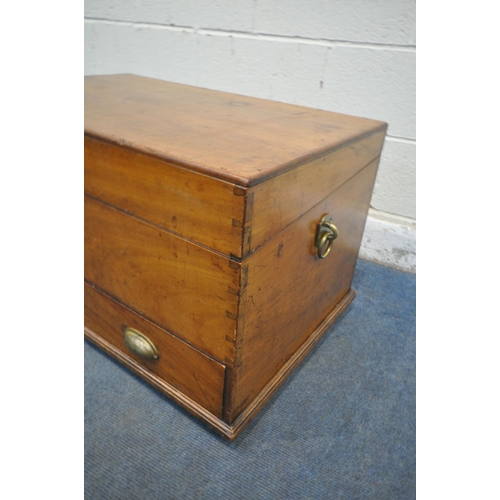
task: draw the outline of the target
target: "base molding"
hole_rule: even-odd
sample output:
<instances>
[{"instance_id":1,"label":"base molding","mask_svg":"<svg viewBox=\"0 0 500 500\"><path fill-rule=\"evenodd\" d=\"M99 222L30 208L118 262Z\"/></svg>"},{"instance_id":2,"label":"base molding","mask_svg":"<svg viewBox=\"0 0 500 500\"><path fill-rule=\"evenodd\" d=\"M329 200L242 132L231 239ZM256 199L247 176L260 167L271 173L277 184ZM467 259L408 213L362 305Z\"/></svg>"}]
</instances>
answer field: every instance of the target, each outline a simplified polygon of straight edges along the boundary
<instances>
[{"instance_id":1,"label":"base molding","mask_svg":"<svg viewBox=\"0 0 500 500\"><path fill-rule=\"evenodd\" d=\"M307 355L328 329L342 313L352 301L357 293L351 289L318 326L305 341L235 420L231 426L213 415L198 404L145 368L91 330L85 327L84 332L85 338L125 366L141 378L145 380L162 393L174 401L198 419L215 431L230 440L237 437L293 371Z\"/></svg>"}]
</instances>

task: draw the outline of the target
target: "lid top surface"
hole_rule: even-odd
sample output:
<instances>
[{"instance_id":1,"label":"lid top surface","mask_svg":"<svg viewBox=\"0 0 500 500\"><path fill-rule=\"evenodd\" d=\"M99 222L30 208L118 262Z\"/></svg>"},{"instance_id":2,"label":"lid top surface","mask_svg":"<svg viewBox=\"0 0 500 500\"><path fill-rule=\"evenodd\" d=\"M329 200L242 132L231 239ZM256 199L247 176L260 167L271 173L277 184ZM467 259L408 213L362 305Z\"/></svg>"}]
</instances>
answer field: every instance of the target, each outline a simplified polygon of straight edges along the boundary
<instances>
[{"instance_id":1,"label":"lid top surface","mask_svg":"<svg viewBox=\"0 0 500 500\"><path fill-rule=\"evenodd\" d=\"M386 123L298 106L184 85L132 75L85 76L85 133L101 139L120 144L202 173L244 186L251 186L328 152L346 143L386 128Z\"/></svg>"}]
</instances>

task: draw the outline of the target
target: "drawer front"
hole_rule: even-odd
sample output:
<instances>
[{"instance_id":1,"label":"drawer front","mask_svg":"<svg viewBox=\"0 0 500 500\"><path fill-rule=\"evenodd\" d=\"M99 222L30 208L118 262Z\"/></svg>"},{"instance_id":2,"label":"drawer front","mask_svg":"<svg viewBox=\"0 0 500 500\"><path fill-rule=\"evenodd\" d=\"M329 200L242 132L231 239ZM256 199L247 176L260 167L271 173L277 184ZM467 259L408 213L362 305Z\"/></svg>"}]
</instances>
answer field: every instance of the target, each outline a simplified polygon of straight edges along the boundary
<instances>
[{"instance_id":1,"label":"drawer front","mask_svg":"<svg viewBox=\"0 0 500 500\"><path fill-rule=\"evenodd\" d=\"M222 417L224 378L225 369L223 365L208 357L114 300L99 291L89 284L85 282L85 327L105 340L170 385L184 394L219 418ZM126 328L131 328L143 334L156 347L158 354L158 360L149 360L132 352L126 345L124 339L124 332Z\"/></svg>"},{"instance_id":2,"label":"drawer front","mask_svg":"<svg viewBox=\"0 0 500 500\"><path fill-rule=\"evenodd\" d=\"M160 229L86 196L85 205L85 279L140 314L220 361L234 358L234 339L236 324L239 278L239 265L219 254L215 253Z\"/></svg>"}]
</instances>

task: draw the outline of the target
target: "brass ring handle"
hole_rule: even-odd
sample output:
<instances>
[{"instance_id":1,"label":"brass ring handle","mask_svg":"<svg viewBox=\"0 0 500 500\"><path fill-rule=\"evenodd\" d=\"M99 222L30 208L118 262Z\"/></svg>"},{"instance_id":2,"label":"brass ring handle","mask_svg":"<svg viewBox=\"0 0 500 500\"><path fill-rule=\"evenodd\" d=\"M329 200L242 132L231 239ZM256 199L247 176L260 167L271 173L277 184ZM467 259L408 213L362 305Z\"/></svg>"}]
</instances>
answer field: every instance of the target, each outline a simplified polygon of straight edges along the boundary
<instances>
[{"instance_id":1,"label":"brass ring handle","mask_svg":"<svg viewBox=\"0 0 500 500\"><path fill-rule=\"evenodd\" d=\"M135 354L146 359L151 360L156 360L160 357L157 349L151 340L144 335L140 332L132 328L129 327L124 330L124 341L129 350Z\"/></svg>"},{"instance_id":2,"label":"brass ring handle","mask_svg":"<svg viewBox=\"0 0 500 500\"><path fill-rule=\"evenodd\" d=\"M319 242L318 247L318 255L320 259L327 257L331 250L333 242L333 239L329 233L325 231ZM327 243L326 250L325 247L325 243Z\"/></svg>"},{"instance_id":3,"label":"brass ring handle","mask_svg":"<svg viewBox=\"0 0 500 500\"><path fill-rule=\"evenodd\" d=\"M315 245L317 247L318 257L322 259L326 258L329 254L331 250L334 240L339 236L339 232L336 226L332 222L332 216L326 213L322 218L318 225L316 236L316 240Z\"/></svg>"}]
</instances>

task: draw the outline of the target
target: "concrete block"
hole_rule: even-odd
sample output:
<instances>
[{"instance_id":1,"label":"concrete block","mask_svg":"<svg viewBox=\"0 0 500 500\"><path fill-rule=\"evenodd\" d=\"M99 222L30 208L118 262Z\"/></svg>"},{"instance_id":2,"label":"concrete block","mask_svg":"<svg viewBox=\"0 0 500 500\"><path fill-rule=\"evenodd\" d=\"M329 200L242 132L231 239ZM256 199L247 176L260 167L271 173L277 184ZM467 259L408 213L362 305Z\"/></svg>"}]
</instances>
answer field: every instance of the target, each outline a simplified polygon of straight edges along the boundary
<instances>
[{"instance_id":1,"label":"concrete block","mask_svg":"<svg viewBox=\"0 0 500 500\"><path fill-rule=\"evenodd\" d=\"M101 19L170 25L184 27L215 29L222 29L232 31L251 31L254 23L254 0L219 0L215 2L209 2L197 0L85 0L85 16Z\"/></svg>"},{"instance_id":2,"label":"concrete block","mask_svg":"<svg viewBox=\"0 0 500 500\"><path fill-rule=\"evenodd\" d=\"M199 82L201 86L261 97L386 121L389 123L389 133L395 136L413 139L415 135L415 52L354 47L330 47L323 45L302 43L298 41L280 41L221 35L208 35L199 33L198 38Z\"/></svg>"},{"instance_id":3,"label":"concrete block","mask_svg":"<svg viewBox=\"0 0 500 500\"><path fill-rule=\"evenodd\" d=\"M325 109L385 121L389 124L388 134L414 140L416 135L416 106L415 55L414 51L339 46L329 48L324 74L324 84L319 106Z\"/></svg>"},{"instance_id":4,"label":"concrete block","mask_svg":"<svg viewBox=\"0 0 500 500\"><path fill-rule=\"evenodd\" d=\"M415 0L380 0L376 2L365 0L353 2L352 0L308 0L219 0L211 2L200 0L86 0L84 7L85 16L102 19L141 22L231 31L254 31L260 33L287 36L299 36L308 38L384 44L415 45Z\"/></svg>"},{"instance_id":5,"label":"concrete block","mask_svg":"<svg viewBox=\"0 0 500 500\"><path fill-rule=\"evenodd\" d=\"M371 204L374 209L414 219L416 218L416 145L408 143L398 142L387 138L384 145Z\"/></svg>"},{"instance_id":6,"label":"concrete block","mask_svg":"<svg viewBox=\"0 0 500 500\"><path fill-rule=\"evenodd\" d=\"M86 21L84 24L84 75L95 74L97 73L96 67L97 53L98 48L97 45L97 35L95 29L95 23Z\"/></svg>"},{"instance_id":7,"label":"concrete block","mask_svg":"<svg viewBox=\"0 0 500 500\"><path fill-rule=\"evenodd\" d=\"M164 2L160 0L152 0L147 1L143 0L85 0L84 7L85 17L109 20L137 22L146 22L162 24L170 24L169 2Z\"/></svg>"},{"instance_id":8,"label":"concrete block","mask_svg":"<svg viewBox=\"0 0 500 500\"><path fill-rule=\"evenodd\" d=\"M164 2L159 1L145 2L141 0L85 0L84 11L87 18L105 19L117 21L163 23L168 23L167 6Z\"/></svg>"},{"instance_id":9,"label":"concrete block","mask_svg":"<svg viewBox=\"0 0 500 500\"><path fill-rule=\"evenodd\" d=\"M198 57L199 71L198 82L200 86L311 107L315 107L318 103L320 92L320 80L312 75L321 75L326 57L326 47L315 45L304 45L299 43L279 42L240 37L214 36L198 34Z\"/></svg>"},{"instance_id":10,"label":"concrete block","mask_svg":"<svg viewBox=\"0 0 500 500\"><path fill-rule=\"evenodd\" d=\"M240 31L249 32L253 30L254 18L254 0L221 0L213 1L187 0L176 0L169 2L171 5L171 14L172 18L176 24L198 28L232 31Z\"/></svg>"},{"instance_id":11,"label":"concrete block","mask_svg":"<svg viewBox=\"0 0 500 500\"><path fill-rule=\"evenodd\" d=\"M408 45L415 45L415 0L312 0L259 0L256 4L255 25L255 30L260 33L276 34L290 36L298 36L310 38L369 43Z\"/></svg>"},{"instance_id":12,"label":"concrete block","mask_svg":"<svg viewBox=\"0 0 500 500\"><path fill-rule=\"evenodd\" d=\"M172 31L162 27L140 26L129 24L122 24L87 21L91 26L90 31L93 35L92 43L86 42L86 49L93 44L97 46L91 54L96 53L95 62L85 69L86 74L108 74L125 72L187 84L196 84L196 38L192 33L179 30Z\"/></svg>"}]
</instances>

